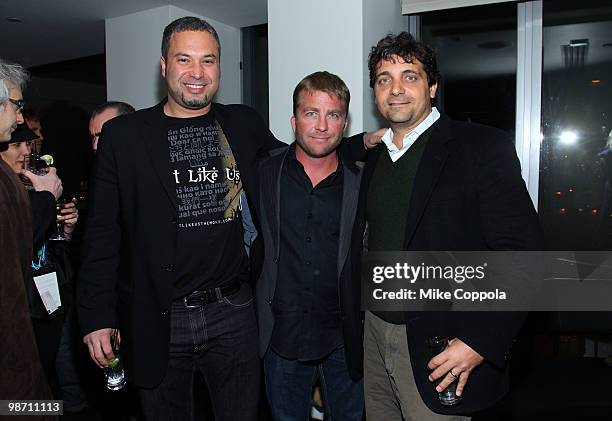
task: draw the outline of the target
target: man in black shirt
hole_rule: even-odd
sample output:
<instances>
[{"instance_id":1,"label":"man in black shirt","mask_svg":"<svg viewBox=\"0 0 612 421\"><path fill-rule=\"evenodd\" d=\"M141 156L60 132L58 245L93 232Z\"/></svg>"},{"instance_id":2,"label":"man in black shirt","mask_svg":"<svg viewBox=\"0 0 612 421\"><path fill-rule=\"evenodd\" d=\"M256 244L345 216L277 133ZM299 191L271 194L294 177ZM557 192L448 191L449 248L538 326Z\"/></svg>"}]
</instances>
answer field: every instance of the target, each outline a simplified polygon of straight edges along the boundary
<instances>
[{"instance_id":1,"label":"man in black shirt","mask_svg":"<svg viewBox=\"0 0 612 421\"><path fill-rule=\"evenodd\" d=\"M263 161L260 166L261 192L258 213L261 219L261 232L266 250L264 267L257 286L257 299L260 334L260 352L264 359L267 393L274 418L278 420L308 419L313 382L320 381L327 415L330 419L361 420L363 412L363 392L361 378L361 314L358 301L353 296L358 293L359 285L349 286L352 268L347 255L356 209L360 170L351 159L344 158L339 146L347 121L350 96L348 89L340 78L327 72L316 72L303 79L294 90L292 125L297 141Z\"/></svg>"}]
</instances>

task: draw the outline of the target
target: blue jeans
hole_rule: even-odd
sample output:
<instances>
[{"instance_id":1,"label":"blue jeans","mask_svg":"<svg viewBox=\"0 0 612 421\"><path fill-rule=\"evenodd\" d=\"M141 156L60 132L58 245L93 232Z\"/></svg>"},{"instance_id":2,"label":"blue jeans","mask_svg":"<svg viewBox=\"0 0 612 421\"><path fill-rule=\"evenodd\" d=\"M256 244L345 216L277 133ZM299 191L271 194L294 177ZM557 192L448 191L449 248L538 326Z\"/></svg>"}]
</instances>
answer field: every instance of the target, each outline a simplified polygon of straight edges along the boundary
<instances>
[{"instance_id":1,"label":"blue jeans","mask_svg":"<svg viewBox=\"0 0 612 421\"><path fill-rule=\"evenodd\" d=\"M208 386L216 420L234 421L238 420L257 421L260 385L260 360L258 354L258 335L251 289L244 283L238 293L211 303L193 308L187 308L182 300L173 301L171 312L171 328L168 365L165 376L160 385L152 389L139 389L143 412L146 420L188 421L193 419L193 391L194 375L197 369L201 372Z\"/></svg>"},{"instance_id":2,"label":"blue jeans","mask_svg":"<svg viewBox=\"0 0 612 421\"><path fill-rule=\"evenodd\" d=\"M361 421L364 409L363 381L355 382L349 377L345 361L344 348L340 347L323 360L308 362L284 359L269 348L264 358L264 366L266 385L266 390L272 413L274 419L280 421L304 421L310 419L311 399L313 386L318 379L320 383L324 404L325 420Z\"/></svg>"}]
</instances>

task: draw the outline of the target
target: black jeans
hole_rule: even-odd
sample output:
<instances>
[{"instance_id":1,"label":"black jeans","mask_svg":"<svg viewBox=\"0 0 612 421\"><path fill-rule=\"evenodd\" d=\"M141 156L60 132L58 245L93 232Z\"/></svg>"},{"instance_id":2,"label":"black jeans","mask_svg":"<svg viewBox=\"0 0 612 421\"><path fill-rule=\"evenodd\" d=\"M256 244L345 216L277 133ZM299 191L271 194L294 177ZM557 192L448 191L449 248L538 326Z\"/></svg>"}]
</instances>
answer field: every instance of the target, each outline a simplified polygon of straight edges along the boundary
<instances>
[{"instance_id":1,"label":"black jeans","mask_svg":"<svg viewBox=\"0 0 612 421\"><path fill-rule=\"evenodd\" d=\"M260 360L258 354L258 335L251 288L245 283L236 294L205 305L192 308L187 308L182 300L173 301L171 313L171 329L168 368L161 384L154 389L139 389L145 420L167 420L188 421L193 419L193 387L195 370L199 370L203 375L210 393L216 420L241 421L257 420L260 384Z\"/></svg>"}]
</instances>

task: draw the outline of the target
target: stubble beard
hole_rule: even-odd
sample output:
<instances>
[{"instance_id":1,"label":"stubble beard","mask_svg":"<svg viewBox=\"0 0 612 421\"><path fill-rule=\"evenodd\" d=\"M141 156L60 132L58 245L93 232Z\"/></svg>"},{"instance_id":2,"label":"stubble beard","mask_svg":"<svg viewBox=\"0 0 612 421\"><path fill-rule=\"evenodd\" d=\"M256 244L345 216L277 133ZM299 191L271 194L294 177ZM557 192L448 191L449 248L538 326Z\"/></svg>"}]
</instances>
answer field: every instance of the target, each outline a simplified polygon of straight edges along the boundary
<instances>
[{"instance_id":1,"label":"stubble beard","mask_svg":"<svg viewBox=\"0 0 612 421\"><path fill-rule=\"evenodd\" d=\"M307 143L302 136L296 135L296 142L304 152L308 156L312 158L322 158L326 157L335 152L338 147L340 142L339 140L334 143L329 145L326 149L319 153L313 150Z\"/></svg>"},{"instance_id":2,"label":"stubble beard","mask_svg":"<svg viewBox=\"0 0 612 421\"><path fill-rule=\"evenodd\" d=\"M396 109L396 110L389 108L386 113L386 119L392 124L396 124L400 125L405 124L411 122L415 115L415 109L411 106L409 107L405 107L409 109Z\"/></svg>"},{"instance_id":3,"label":"stubble beard","mask_svg":"<svg viewBox=\"0 0 612 421\"><path fill-rule=\"evenodd\" d=\"M389 114L388 119L388 121L392 124L399 124L399 125L408 123L412 121L413 117L413 113L408 113L410 114L398 114L400 115Z\"/></svg>"}]
</instances>

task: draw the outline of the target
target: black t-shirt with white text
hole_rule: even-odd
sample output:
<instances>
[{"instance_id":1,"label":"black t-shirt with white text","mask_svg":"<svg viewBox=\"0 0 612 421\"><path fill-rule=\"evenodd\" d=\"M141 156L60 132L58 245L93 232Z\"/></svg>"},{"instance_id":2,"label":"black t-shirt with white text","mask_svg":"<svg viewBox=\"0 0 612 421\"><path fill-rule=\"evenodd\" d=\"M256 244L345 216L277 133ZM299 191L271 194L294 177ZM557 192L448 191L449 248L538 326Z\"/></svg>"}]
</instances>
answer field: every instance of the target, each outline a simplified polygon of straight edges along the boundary
<instances>
[{"instance_id":1,"label":"black t-shirt with white text","mask_svg":"<svg viewBox=\"0 0 612 421\"><path fill-rule=\"evenodd\" d=\"M235 158L222 129L210 112L203 116L188 118L165 117L169 150L171 176L174 183L179 209L175 270L174 298L182 297L197 289L207 289L223 285L235 278L247 278L248 265L243 243L243 228L240 207L240 198L243 188Z\"/></svg>"}]
</instances>

